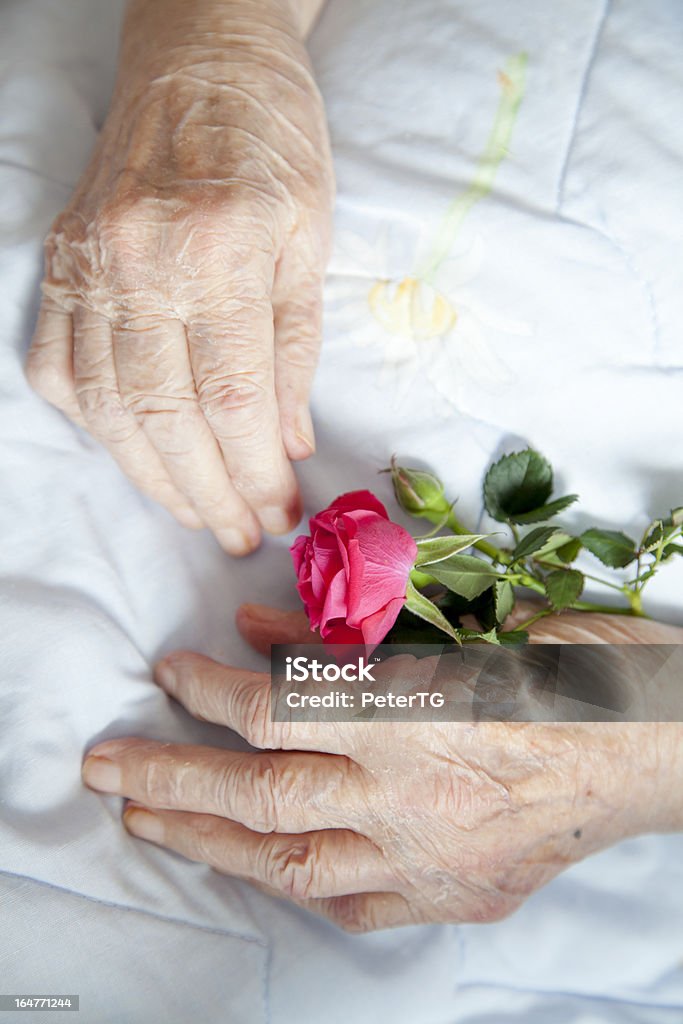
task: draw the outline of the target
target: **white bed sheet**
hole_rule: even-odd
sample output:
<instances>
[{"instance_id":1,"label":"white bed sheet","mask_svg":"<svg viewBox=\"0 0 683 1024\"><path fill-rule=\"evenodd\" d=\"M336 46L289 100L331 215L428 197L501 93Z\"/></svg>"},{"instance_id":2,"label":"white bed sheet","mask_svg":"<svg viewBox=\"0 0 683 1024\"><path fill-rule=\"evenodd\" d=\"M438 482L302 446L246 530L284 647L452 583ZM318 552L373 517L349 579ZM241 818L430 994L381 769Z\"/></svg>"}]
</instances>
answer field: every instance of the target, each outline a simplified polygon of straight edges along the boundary
<instances>
[{"instance_id":1,"label":"white bed sheet","mask_svg":"<svg viewBox=\"0 0 683 1024\"><path fill-rule=\"evenodd\" d=\"M0 990L81 992L81 1020L89 1022L375 1022L458 1024L638 1022L673 1024L683 1017L683 836L642 837L583 862L536 895L510 920L491 926L416 928L358 938L125 835L119 824L120 802L84 791L78 774L83 751L100 738L130 734L228 745L235 740L172 707L150 680L150 663L165 650L186 645L234 662L257 664L232 627L233 612L241 599L295 602L286 541L270 541L246 562L231 562L208 536L187 533L129 487L105 453L29 392L21 368L36 308L42 238L83 168L111 89L120 7L118 0L4 0L0 9L0 629ZM566 5L449 0L330 0L311 45L330 120L339 186L337 241L328 280L325 346L314 401L320 454L300 471L309 512L346 488L368 485L388 497L386 479L375 474L393 452L429 462L445 477L464 518L479 522L481 473L502 447L532 442L556 463L562 489L579 491L583 503L565 521L641 530L650 516L681 500L683 404L682 186L683 15L677 1L578 0ZM405 341L378 321L367 299L373 288L412 277L454 196L468 186L490 130L498 98L496 71L521 50L528 53L528 86L493 193L470 211L439 273L437 286L458 316L446 335ZM649 606L654 614L681 623L682 564L656 580Z\"/></svg>"}]
</instances>

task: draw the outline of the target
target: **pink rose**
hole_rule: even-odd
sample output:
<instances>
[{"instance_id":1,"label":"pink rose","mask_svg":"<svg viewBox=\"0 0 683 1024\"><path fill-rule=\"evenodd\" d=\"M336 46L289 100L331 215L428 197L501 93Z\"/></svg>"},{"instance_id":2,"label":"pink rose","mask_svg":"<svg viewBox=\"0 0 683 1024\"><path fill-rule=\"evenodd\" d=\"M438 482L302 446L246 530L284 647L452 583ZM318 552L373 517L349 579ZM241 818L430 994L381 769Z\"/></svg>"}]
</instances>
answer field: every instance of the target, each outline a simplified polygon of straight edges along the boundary
<instances>
[{"instance_id":1,"label":"pink rose","mask_svg":"<svg viewBox=\"0 0 683 1024\"><path fill-rule=\"evenodd\" d=\"M362 490L343 494L309 521L310 536L300 535L290 549L298 580L297 588L302 599L313 630L319 628L322 638L329 643L357 643L375 646L382 641L395 621L405 602L408 579L417 554L417 547L411 535L399 525L390 521L385 507L370 491Z\"/></svg>"}]
</instances>

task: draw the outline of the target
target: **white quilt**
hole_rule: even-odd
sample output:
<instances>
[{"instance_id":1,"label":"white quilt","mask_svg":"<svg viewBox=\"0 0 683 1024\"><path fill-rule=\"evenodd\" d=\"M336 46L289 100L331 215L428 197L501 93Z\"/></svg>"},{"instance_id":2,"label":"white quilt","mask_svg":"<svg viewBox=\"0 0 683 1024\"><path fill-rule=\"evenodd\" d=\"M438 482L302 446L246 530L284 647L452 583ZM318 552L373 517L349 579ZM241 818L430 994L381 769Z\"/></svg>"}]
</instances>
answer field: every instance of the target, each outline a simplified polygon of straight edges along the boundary
<instances>
[{"instance_id":1,"label":"white quilt","mask_svg":"<svg viewBox=\"0 0 683 1024\"><path fill-rule=\"evenodd\" d=\"M286 541L271 541L245 562L230 561L208 535L186 532L129 486L105 452L29 391L21 369L37 304L42 239L83 168L112 89L120 0L0 0L0 992L80 993L83 1023L375 1024L598 1024L679 1024L683 1017L683 836L640 837L577 865L533 897L509 921L487 926L417 928L357 937L127 835L120 826L120 801L84 790L79 773L83 751L99 739L129 734L228 745L232 736L189 719L150 682L150 663L172 647L188 646L236 663L259 664L236 635L232 614L242 599L296 603ZM650 517L683 499L683 280L683 12L679 0L577 0L559 5L542 0L330 0L311 46L329 114L338 178L337 241L329 275L324 352L314 394L319 454L299 471L310 513L345 489L368 486L389 499L386 478L375 475L393 453L428 462L443 475L464 519L479 523L481 474L501 448L533 443L556 464L561 490L579 492L583 502L564 521L641 531ZM496 117L512 58L527 54L524 93L517 117L504 111L511 134L491 192L465 202ZM683 560L652 586L649 611L682 624Z\"/></svg>"}]
</instances>

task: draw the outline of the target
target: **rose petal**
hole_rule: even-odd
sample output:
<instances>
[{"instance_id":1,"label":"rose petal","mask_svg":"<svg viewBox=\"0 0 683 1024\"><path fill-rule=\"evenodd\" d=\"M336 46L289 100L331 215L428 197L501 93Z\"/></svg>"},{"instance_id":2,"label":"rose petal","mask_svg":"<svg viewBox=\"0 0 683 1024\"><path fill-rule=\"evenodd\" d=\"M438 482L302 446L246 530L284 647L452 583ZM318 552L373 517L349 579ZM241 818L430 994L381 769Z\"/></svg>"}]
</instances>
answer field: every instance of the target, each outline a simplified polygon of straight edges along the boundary
<instances>
[{"instance_id":1,"label":"rose petal","mask_svg":"<svg viewBox=\"0 0 683 1024\"><path fill-rule=\"evenodd\" d=\"M413 538L400 525L378 519L358 534L356 547L350 548L351 565L349 579L348 620L352 626L360 626L363 620L385 606L391 601L398 598L405 600L408 578L417 554L417 547Z\"/></svg>"},{"instance_id":2,"label":"rose petal","mask_svg":"<svg viewBox=\"0 0 683 1024\"><path fill-rule=\"evenodd\" d=\"M368 653L372 652L378 644L382 642L395 622L405 602L405 598L398 598L391 602L383 609L365 619L361 630L364 642L369 648Z\"/></svg>"},{"instance_id":3,"label":"rose petal","mask_svg":"<svg viewBox=\"0 0 683 1024\"><path fill-rule=\"evenodd\" d=\"M377 513L383 518L387 520L389 519L388 513L385 506L369 490L359 490L357 491L347 492L337 497L327 508L339 512L365 510Z\"/></svg>"}]
</instances>

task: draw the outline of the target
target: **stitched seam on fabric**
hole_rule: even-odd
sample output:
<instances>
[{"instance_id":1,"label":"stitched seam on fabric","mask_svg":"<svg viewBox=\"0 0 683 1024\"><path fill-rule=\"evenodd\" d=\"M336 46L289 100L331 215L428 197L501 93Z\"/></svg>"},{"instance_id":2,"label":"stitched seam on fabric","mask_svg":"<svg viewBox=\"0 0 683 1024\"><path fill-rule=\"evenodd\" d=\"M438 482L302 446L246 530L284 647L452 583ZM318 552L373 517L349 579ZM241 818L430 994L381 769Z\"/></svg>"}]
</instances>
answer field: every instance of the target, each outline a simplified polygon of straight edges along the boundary
<instances>
[{"instance_id":1,"label":"stitched seam on fabric","mask_svg":"<svg viewBox=\"0 0 683 1024\"><path fill-rule=\"evenodd\" d=\"M578 125L592 71L594 66L602 36L611 4L611 0L604 0L604 6L596 28L589 55L580 87L565 154L559 176L556 197L556 211L559 212L563 201L565 184L570 160L578 130Z\"/></svg>"},{"instance_id":2,"label":"stitched seam on fabric","mask_svg":"<svg viewBox=\"0 0 683 1024\"><path fill-rule=\"evenodd\" d=\"M96 897L45 881L35 877L4 869L0 869L0 876L31 882L39 886L102 906L136 914L144 915L157 921L180 925L207 933L230 938L236 938L254 944L267 951L269 950L269 943L253 936L234 930L224 929L213 926L199 924L176 917Z\"/></svg>"}]
</instances>

